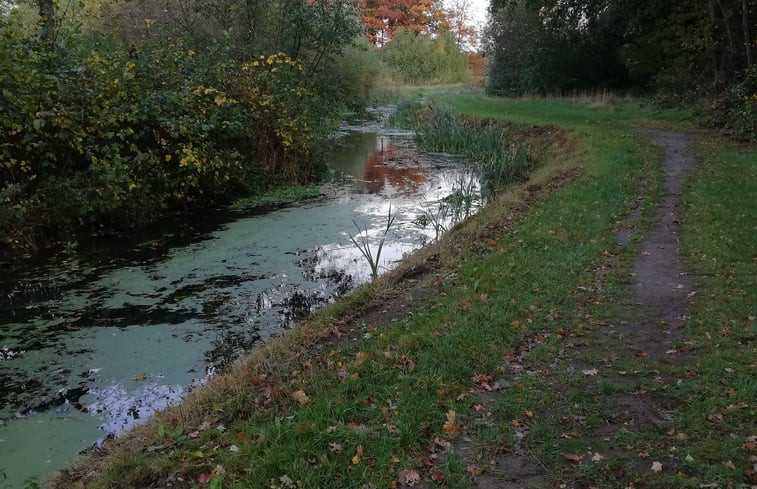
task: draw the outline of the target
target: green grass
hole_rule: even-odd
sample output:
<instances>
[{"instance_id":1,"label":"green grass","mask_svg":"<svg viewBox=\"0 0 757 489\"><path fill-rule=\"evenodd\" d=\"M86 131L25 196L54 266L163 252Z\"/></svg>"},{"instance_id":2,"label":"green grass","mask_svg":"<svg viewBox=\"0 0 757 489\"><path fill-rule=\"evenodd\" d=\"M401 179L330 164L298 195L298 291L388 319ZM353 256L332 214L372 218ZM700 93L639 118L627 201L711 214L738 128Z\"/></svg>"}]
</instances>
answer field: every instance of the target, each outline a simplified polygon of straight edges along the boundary
<instances>
[{"instance_id":1,"label":"green grass","mask_svg":"<svg viewBox=\"0 0 757 489\"><path fill-rule=\"evenodd\" d=\"M541 125L550 124L569 129L578 130L583 133L597 130L602 133L608 126L645 127L665 127L681 129L694 129L697 122L690 112L658 109L649 101L642 99L617 99L601 105L577 103L569 99L553 98L521 99L503 99L471 94L458 96L441 97L437 100L445 102L454 110L464 113L473 114L479 117L498 119L523 124Z\"/></svg>"},{"instance_id":2,"label":"green grass","mask_svg":"<svg viewBox=\"0 0 757 489\"><path fill-rule=\"evenodd\" d=\"M573 181L525 206L524 187L515 188L485 209L464 228L446 236L438 246L454 258L426 279L443 289L410 317L385 324L360 324L349 340L331 335L353 306L341 304L320 313L313 321L254 354L231 373L193 394L182 409L173 409L123 443L87 487L136 487L178 477L201 488L200 480L214 477L224 488L289 487L334 488L389 487L402 470L417 470L427 479L431 470L423 464L430 463L450 489L470 487L472 480L465 463L444 450L444 442L460 436L455 429L471 426L479 400L472 379L476 373L502 377L518 348L542 334L547 340L534 344L529 354L541 362L544 370L513 382L493 408L498 423L481 432L478 451L485 465L492 454L515 443L513 421L531 428L523 443L534 450L556 480L573 470L560 453L588 449L582 438L561 439L561 432L582 432L594 423L592 397L581 391L571 394L569 412L550 412L558 394L546 380L582 385L577 376L550 371L549 361L567 346L556 336L567 327L577 342L604 313L604 300L621 290L618 284L606 292L592 291L598 267L606 263L605 251L618 249L612 231L638 198L651 211L650 199L659 191L659 153L638 138L632 127L639 125L689 127L688 115L639 108L640 101L624 101L617 105L592 107L556 100L504 100L465 94L444 99L451 108L478 117L493 117L525 124L551 124L571 130L568 152L540 161L530 184L548 188L554 177L581 174ZM686 196L683 242L695 270L714 275L698 289L691 334L716 336L725 352L699 339L694 364L698 377L686 395L690 405L676 420L676 426L689 434L687 449L703 474L722 474L718 444L723 443L739 471L744 469L745 454L738 449L755 409L754 352L753 341L754 265L749 243L754 243L754 205L746 195L754 195L754 153L722 152L714 145L709 163L699 170ZM727 411L727 403L751 403L749 407L727 415L727 424L715 432L702 416L708 403ZM160 447L157 422L192 435L172 445ZM357 292L348 304L357 305L381 299L382 280ZM502 233L481 243L480 231L493 222ZM680 476L660 487L689 487ZM610 471L609 467L589 469L588 478ZM638 183L643 177L650 182L640 195ZM159 447L148 454L139 449L145 444ZM622 268L633 257L619 254ZM63 480L57 487L72 487L72 481ZM734 372L724 377L725 361Z\"/></svg>"}]
</instances>

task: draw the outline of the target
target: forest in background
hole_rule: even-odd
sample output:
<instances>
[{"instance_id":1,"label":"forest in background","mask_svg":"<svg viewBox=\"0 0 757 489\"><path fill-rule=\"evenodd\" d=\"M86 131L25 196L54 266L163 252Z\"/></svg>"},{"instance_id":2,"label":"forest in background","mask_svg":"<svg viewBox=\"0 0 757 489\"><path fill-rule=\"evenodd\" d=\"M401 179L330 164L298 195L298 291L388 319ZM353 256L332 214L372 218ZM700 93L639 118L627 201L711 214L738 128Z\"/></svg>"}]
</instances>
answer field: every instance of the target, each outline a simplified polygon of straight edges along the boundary
<instances>
[{"instance_id":1,"label":"forest in background","mask_svg":"<svg viewBox=\"0 0 757 489\"><path fill-rule=\"evenodd\" d=\"M359 112L381 100L384 87L406 83L447 83L468 81L470 56L462 51L474 34L464 26L464 12L444 8L440 1L260 0L165 1L38 0L0 3L0 249L31 249L80 235L107 234L155 220L167 214L226 203L238 196L259 194L282 185L297 185L316 179L323 170L322 145L345 111ZM377 48L377 18L382 38L395 41Z\"/></svg>"},{"instance_id":2,"label":"forest in background","mask_svg":"<svg viewBox=\"0 0 757 489\"><path fill-rule=\"evenodd\" d=\"M492 17L485 36L486 50L490 62L487 89L490 94L509 96L528 94L565 94L589 90L624 90L651 95L661 105L697 108L713 127L724 128L741 139L754 141L757 136L757 66L755 62L755 42L757 38L757 0L685 0L673 2L658 0L491 0Z\"/></svg>"}]
</instances>

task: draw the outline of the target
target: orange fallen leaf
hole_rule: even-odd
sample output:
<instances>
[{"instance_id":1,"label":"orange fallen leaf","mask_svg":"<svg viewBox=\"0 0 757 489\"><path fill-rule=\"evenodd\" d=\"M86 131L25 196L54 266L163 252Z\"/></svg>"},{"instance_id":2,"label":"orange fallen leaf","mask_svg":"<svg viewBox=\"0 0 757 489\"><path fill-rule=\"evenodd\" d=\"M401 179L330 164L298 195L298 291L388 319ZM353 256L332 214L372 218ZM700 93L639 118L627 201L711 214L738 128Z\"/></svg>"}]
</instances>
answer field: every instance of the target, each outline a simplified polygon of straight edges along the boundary
<instances>
[{"instance_id":1,"label":"orange fallen leaf","mask_svg":"<svg viewBox=\"0 0 757 489\"><path fill-rule=\"evenodd\" d=\"M583 457L579 455L575 454L567 453L561 453L560 455L567 460L574 462L579 462L581 461Z\"/></svg>"},{"instance_id":2,"label":"orange fallen leaf","mask_svg":"<svg viewBox=\"0 0 757 489\"><path fill-rule=\"evenodd\" d=\"M443 426L443 430L450 436L455 436L460 433L460 428L456 424L456 411L450 409L446 414L447 419Z\"/></svg>"},{"instance_id":3,"label":"orange fallen leaf","mask_svg":"<svg viewBox=\"0 0 757 489\"><path fill-rule=\"evenodd\" d=\"M646 352L639 350L638 350L633 354L637 357L643 358L644 357L648 357L648 355Z\"/></svg>"},{"instance_id":4,"label":"orange fallen leaf","mask_svg":"<svg viewBox=\"0 0 757 489\"><path fill-rule=\"evenodd\" d=\"M137 374L139 375L135 375L131 378L135 381L145 381L146 379L146 375L144 374Z\"/></svg>"},{"instance_id":5,"label":"orange fallen leaf","mask_svg":"<svg viewBox=\"0 0 757 489\"><path fill-rule=\"evenodd\" d=\"M444 480L444 475L441 471L437 470L433 470L431 473L431 480L438 483Z\"/></svg>"}]
</instances>

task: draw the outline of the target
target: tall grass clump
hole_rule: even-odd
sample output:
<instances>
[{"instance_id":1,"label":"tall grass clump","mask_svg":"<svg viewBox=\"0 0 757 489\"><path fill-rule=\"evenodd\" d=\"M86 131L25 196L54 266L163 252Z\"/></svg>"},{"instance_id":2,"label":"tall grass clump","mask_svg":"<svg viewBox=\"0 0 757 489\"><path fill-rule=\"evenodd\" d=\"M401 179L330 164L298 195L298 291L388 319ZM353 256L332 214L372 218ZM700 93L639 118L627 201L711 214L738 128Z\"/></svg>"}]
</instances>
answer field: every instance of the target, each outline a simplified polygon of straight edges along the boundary
<instances>
[{"instance_id":1,"label":"tall grass clump","mask_svg":"<svg viewBox=\"0 0 757 489\"><path fill-rule=\"evenodd\" d=\"M390 127L396 127L404 129L416 129L418 122L418 112L423 108L423 103L421 99L416 97L399 100L396 105L396 108L386 121L386 125Z\"/></svg>"},{"instance_id":2,"label":"tall grass clump","mask_svg":"<svg viewBox=\"0 0 757 489\"><path fill-rule=\"evenodd\" d=\"M481 174L482 188L491 191L502 185L526 178L533 167L533 162L528 153L508 140L506 130L490 124L486 125L474 126L446 107L431 104L418 115L416 130L416 139L419 144L432 151L452 153L461 155L471 160L478 168Z\"/></svg>"}]
</instances>

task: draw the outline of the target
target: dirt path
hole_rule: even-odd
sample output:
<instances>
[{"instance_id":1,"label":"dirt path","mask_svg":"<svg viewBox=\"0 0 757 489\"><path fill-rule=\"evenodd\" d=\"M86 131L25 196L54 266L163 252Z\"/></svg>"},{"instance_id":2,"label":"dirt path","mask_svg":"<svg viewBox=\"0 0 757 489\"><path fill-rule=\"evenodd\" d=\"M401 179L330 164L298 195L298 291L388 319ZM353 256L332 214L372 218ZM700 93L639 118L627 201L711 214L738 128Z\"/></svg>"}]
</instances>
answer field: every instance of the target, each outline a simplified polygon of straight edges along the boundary
<instances>
[{"instance_id":1,"label":"dirt path","mask_svg":"<svg viewBox=\"0 0 757 489\"><path fill-rule=\"evenodd\" d=\"M558 472L540 460L541 454L550 449L562 450L566 445L559 436L552 440L529 438L528 429L516 430L517 443L504 454L489 461L478 481L478 488L525 489L553 487L572 488L643 487L643 474L649 474L651 462L628 444L619 442L618 432L642 433L665 427L671 421L675 406L657 391L676 382L671 372L683 361L677 345L681 338L680 328L686 320L688 297L692 290L692 278L686 273L679 252L676 211L687 177L697 163L690 150L691 137L686 134L659 130L646 130L643 134L664 151L665 190L654 218L654 225L641 244L642 251L633 264L631 281L626 298L614 307L614 317L597 327L593 339L564 352L549 365L551 372L585 373L579 385L554 385L560 401L540 416L555 418L556 433L569 431L584 440L590 449L582 453L562 453L566 463ZM482 400L488 409L475 421L480 424L493 423L499 394L481 393ZM629 243L639 212L628 215L625 229L615 236L623 247ZM472 463L486 464L480 460L473 462L475 441L456 447L461 457ZM525 371L543 366L529 365L527 346L522 361ZM544 379L558 384L562 374L555 373ZM514 378L502 378L503 385L519 382L517 373ZM591 396L595 399L590 405L578 405ZM574 419L564 415L576 412L585 414ZM588 424L582 420L593 417L601 421Z\"/></svg>"}]
</instances>

